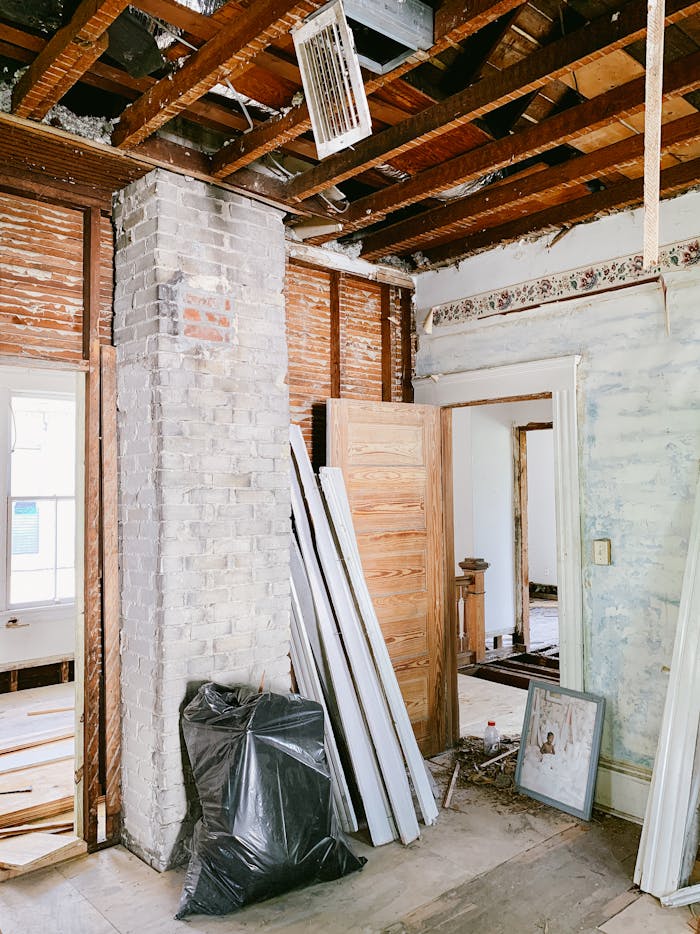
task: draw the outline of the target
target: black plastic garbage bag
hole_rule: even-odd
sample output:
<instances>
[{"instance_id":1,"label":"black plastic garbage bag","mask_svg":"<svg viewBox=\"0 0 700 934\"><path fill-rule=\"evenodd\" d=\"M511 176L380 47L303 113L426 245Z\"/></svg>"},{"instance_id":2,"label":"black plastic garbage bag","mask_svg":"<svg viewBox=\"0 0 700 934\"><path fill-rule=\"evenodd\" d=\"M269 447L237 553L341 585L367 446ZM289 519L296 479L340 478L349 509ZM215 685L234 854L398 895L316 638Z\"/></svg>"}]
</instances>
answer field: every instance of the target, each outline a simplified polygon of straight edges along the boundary
<instances>
[{"instance_id":1,"label":"black plastic garbage bag","mask_svg":"<svg viewBox=\"0 0 700 934\"><path fill-rule=\"evenodd\" d=\"M335 879L362 867L367 860L355 857L346 845L334 835L330 778L323 742L323 712L320 705L296 695L258 693L247 687L228 688L214 683L204 684L183 712L183 733L202 808L202 818L195 828L193 846L177 918L192 914L223 914L305 884Z\"/></svg>"}]
</instances>

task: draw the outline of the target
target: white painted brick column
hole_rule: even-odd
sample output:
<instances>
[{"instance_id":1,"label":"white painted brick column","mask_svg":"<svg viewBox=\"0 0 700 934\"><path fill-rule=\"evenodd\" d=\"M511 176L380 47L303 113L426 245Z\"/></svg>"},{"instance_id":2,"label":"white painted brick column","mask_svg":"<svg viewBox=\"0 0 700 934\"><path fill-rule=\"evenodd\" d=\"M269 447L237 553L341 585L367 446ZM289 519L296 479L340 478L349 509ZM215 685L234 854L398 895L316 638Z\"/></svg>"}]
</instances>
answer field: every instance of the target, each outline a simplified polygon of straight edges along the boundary
<instances>
[{"instance_id":1,"label":"white painted brick column","mask_svg":"<svg viewBox=\"0 0 700 934\"><path fill-rule=\"evenodd\" d=\"M282 214L238 195L158 169L121 192L115 201L116 249L115 342L118 352L120 527L122 581L123 806L125 844L160 871L180 858L187 813L179 723L181 705L199 683L211 679L228 684L260 684L276 690L289 690L289 487L287 359L283 289L285 261Z\"/></svg>"}]
</instances>

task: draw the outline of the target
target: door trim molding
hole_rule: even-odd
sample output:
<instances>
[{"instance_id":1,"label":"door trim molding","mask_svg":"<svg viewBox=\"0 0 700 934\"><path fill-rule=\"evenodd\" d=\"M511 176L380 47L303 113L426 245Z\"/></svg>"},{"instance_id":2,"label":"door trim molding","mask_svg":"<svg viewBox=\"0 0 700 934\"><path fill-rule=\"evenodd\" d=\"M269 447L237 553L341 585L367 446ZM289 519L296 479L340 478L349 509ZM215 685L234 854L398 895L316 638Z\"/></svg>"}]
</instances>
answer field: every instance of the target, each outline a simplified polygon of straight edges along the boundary
<instances>
[{"instance_id":1,"label":"door trim molding","mask_svg":"<svg viewBox=\"0 0 700 934\"><path fill-rule=\"evenodd\" d=\"M582 557L577 422L576 377L580 356L572 355L517 364L414 379L415 402L445 407L552 393L557 543L557 563L559 598L560 674L562 686L579 691L584 690L584 651L582 609Z\"/></svg>"}]
</instances>

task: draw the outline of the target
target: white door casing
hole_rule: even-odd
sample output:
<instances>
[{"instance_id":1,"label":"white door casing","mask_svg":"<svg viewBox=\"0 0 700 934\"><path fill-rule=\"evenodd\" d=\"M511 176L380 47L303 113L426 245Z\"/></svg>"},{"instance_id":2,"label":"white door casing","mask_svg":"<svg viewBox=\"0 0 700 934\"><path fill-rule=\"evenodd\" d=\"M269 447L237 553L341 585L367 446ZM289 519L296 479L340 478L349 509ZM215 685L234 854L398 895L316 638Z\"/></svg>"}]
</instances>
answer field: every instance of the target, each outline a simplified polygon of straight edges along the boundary
<instances>
[{"instance_id":1,"label":"white door casing","mask_svg":"<svg viewBox=\"0 0 700 934\"><path fill-rule=\"evenodd\" d=\"M414 379L415 402L447 407L468 403L500 401L548 393L552 394L557 544L557 567L559 602L560 676L562 686L581 692L584 688L584 650L582 608L582 557L578 455L576 377L580 356L574 355L511 365Z\"/></svg>"}]
</instances>

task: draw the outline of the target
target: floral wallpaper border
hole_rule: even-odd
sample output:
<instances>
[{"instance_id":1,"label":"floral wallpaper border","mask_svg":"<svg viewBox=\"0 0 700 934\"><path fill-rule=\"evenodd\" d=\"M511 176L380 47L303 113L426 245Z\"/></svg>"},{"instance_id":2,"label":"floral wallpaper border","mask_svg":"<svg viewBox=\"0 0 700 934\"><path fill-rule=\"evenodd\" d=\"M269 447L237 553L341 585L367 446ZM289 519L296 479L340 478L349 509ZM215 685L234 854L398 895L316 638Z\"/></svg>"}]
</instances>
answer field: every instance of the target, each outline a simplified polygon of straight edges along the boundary
<instances>
[{"instance_id":1,"label":"floral wallpaper border","mask_svg":"<svg viewBox=\"0 0 700 934\"><path fill-rule=\"evenodd\" d=\"M662 248L659 257L659 265L651 270L644 270L642 254L634 254L596 265L584 267L558 274L531 280L516 286L434 306L432 310L434 327L463 323L471 320L524 309L557 299L575 297L647 278L668 271L686 268L700 264L700 239L681 241Z\"/></svg>"}]
</instances>

